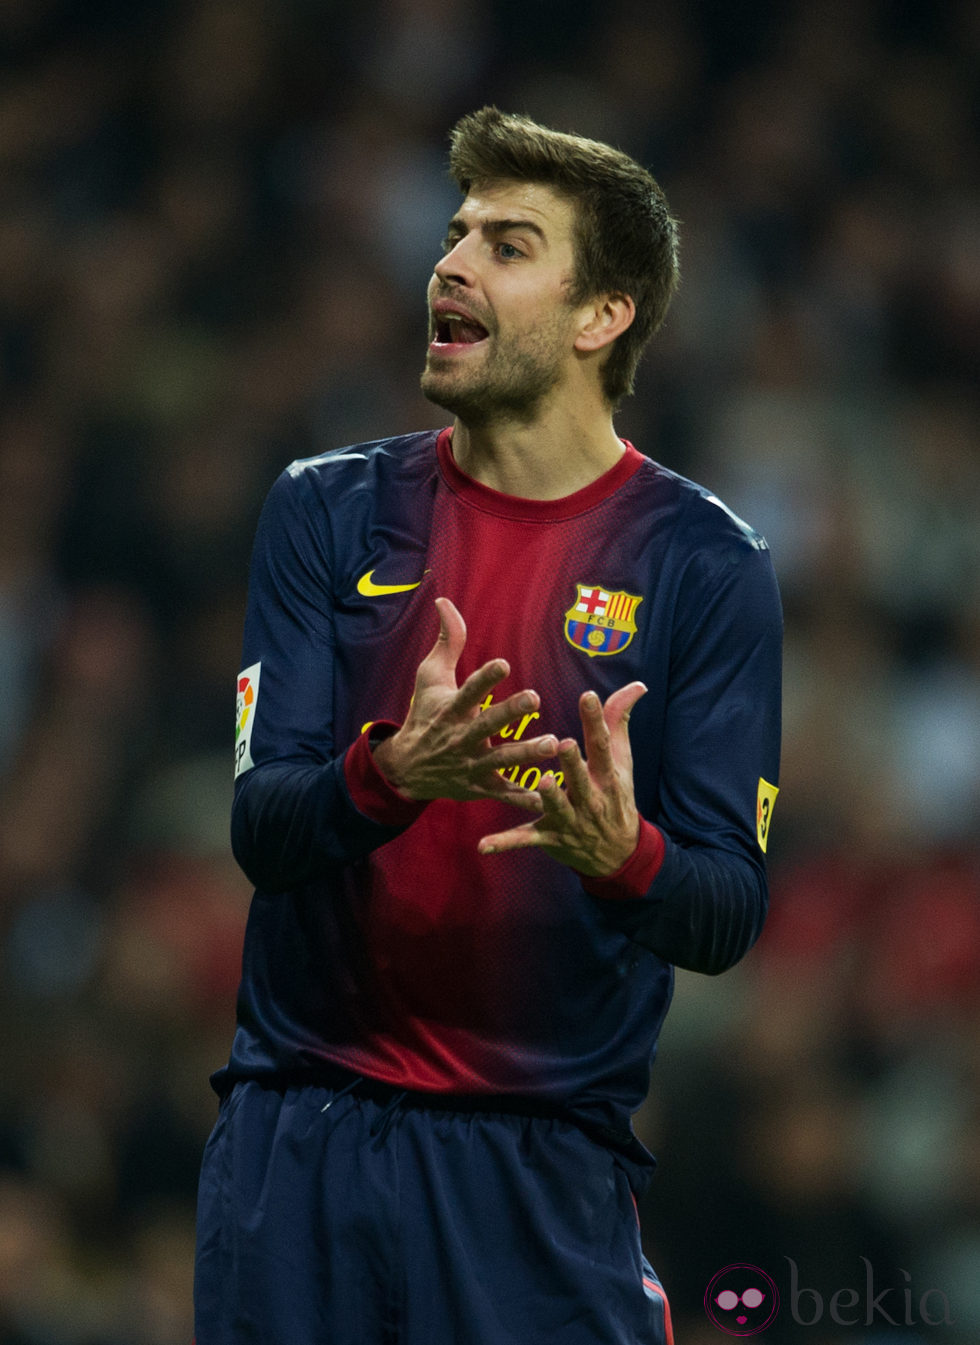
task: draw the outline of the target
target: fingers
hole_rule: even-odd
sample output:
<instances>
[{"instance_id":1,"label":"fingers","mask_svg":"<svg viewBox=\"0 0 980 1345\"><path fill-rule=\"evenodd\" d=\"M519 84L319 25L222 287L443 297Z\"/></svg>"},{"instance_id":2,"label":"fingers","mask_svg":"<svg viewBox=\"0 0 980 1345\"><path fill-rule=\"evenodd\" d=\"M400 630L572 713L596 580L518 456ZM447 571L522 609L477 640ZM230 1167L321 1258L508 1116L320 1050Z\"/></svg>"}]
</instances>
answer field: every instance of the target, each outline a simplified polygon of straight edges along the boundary
<instances>
[{"instance_id":1,"label":"fingers","mask_svg":"<svg viewBox=\"0 0 980 1345\"><path fill-rule=\"evenodd\" d=\"M590 767L574 739L565 739L558 745L558 753L568 797L575 807L582 807L587 801L591 791Z\"/></svg>"},{"instance_id":2,"label":"fingers","mask_svg":"<svg viewBox=\"0 0 980 1345\"><path fill-rule=\"evenodd\" d=\"M648 690L644 683L636 681L614 691L605 702L604 715L613 737L628 724L630 713L635 705Z\"/></svg>"},{"instance_id":3,"label":"fingers","mask_svg":"<svg viewBox=\"0 0 980 1345\"><path fill-rule=\"evenodd\" d=\"M474 724L471 736L478 739L487 738L499 733L509 724L517 724L514 731L515 737L523 736L530 724L539 717L537 712L540 700L536 692L526 690L509 696L501 702L487 705Z\"/></svg>"},{"instance_id":4,"label":"fingers","mask_svg":"<svg viewBox=\"0 0 980 1345\"><path fill-rule=\"evenodd\" d=\"M439 653L451 661L451 666L455 668L466 641L467 631L465 622L460 612L448 598L440 597L435 602L440 621L440 629L435 648L435 652Z\"/></svg>"},{"instance_id":5,"label":"fingers","mask_svg":"<svg viewBox=\"0 0 980 1345\"><path fill-rule=\"evenodd\" d=\"M540 699L535 691L528 689L515 693L498 703L486 704L489 694L511 671L505 659L496 659L489 662L468 677L459 690L454 702L454 710L462 717L480 707L482 711L470 737L475 741L491 737L508 725L525 718L529 724L537 715Z\"/></svg>"},{"instance_id":6,"label":"fingers","mask_svg":"<svg viewBox=\"0 0 980 1345\"><path fill-rule=\"evenodd\" d=\"M494 702L494 691L510 674L510 664L500 657L488 661L457 686L457 669L467 644L467 628L462 615L449 598L436 598L439 627L437 641L418 667L415 695L405 725L423 797L503 797L556 822L564 810L594 817L605 807L603 796L623 792L625 778L632 775L627 724L630 712L647 687L636 681L612 693L604 705L593 690L581 695L579 706L583 732L583 748L571 737L559 741L553 733L527 739L526 730L540 717L538 692L526 689ZM545 775L539 791L519 788L503 774L516 775L512 767L539 763L558 756L565 787L563 791L550 773ZM521 844L552 844L524 837Z\"/></svg>"},{"instance_id":7,"label":"fingers","mask_svg":"<svg viewBox=\"0 0 980 1345\"><path fill-rule=\"evenodd\" d=\"M582 694L579 707L583 728L585 752L589 773L601 784L605 785L611 781L614 771L614 764L610 739L610 731L604 715L601 701L593 690Z\"/></svg>"},{"instance_id":8,"label":"fingers","mask_svg":"<svg viewBox=\"0 0 980 1345\"><path fill-rule=\"evenodd\" d=\"M569 823L574 817L575 806L567 791L563 789L554 773L549 771L539 783L538 788L542 818L542 824L557 830Z\"/></svg>"},{"instance_id":9,"label":"fingers","mask_svg":"<svg viewBox=\"0 0 980 1345\"><path fill-rule=\"evenodd\" d=\"M487 856L533 847L540 847L553 857L585 874L615 873L635 846L637 816L633 797L628 725L631 710L648 689L641 682L633 682L611 694L604 706L594 691L583 693L579 705L584 737L584 754L575 740L569 737L557 742L557 754L564 779L563 789L552 771L546 772L536 787L540 812L532 822L481 838L477 853ZM547 743L547 736L534 740L534 745Z\"/></svg>"},{"instance_id":10,"label":"fingers","mask_svg":"<svg viewBox=\"0 0 980 1345\"><path fill-rule=\"evenodd\" d=\"M455 673L467 639L467 629L463 616L449 598L440 597L435 600L440 626L436 642L419 667L419 686L424 687L432 685L455 686ZM494 688L510 674L510 667L506 659L498 658L488 662L469 676L458 690L452 709L461 716L466 716L478 708ZM525 693L519 705L517 695L494 710L493 723L488 726L487 734L492 733L522 713L537 708L538 701L535 693ZM526 698L533 695L533 704ZM499 714L503 708L505 717Z\"/></svg>"},{"instance_id":11,"label":"fingers","mask_svg":"<svg viewBox=\"0 0 980 1345\"><path fill-rule=\"evenodd\" d=\"M495 686L509 675L510 669L506 660L501 658L489 661L469 676L460 687L454 702L454 708L462 715L467 714L478 708Z\"/></svg>"},{"instance_id":12,"label":"fingers","mask_svg":"<svg viewBox=\"0 0 980 1345\"><path fill-rule=\"evenodd\" d=\"M485 837L479 843L477 849L480 855L485 856L498 854L517 849L553 844L556 839L538 829L537 823L532 821L511 829Z\"/></svg>"},{"instance_id":13,"label":"fingers","mask_svg":"<svg viewBox=\"0 0 980 1345\"><path fill-rule=\"evenodd\" d=\"M554 775L548 771L541 780L535 791L526 793L524 801L513 798L508 800L537 813L536 819L517 827L485 837L478 844L478 854L491 855L517 849L533 847L555 848L561 844L563 832L573 820L574 810Z\"/></svg>"},{"instance_id":14,"label":"fingers","mask_svg":"<svg viewBox=\"0 0 980 1345\"><path fill-rule=\"evenodd\" d=\"M537 820L541 815L541 801L538 793L509 782L498 776L493 776L492 781L483 788L474 788L473 797L498 800L532 814Z\"/></svg>"},{"instance_id":15,"label":"fingers","mask_svg":"<svg viewBox=\"0 0 980 1345\"><path fill-rule=\"evenodd\" d=\"M455 686L455 670L465 646L467 634L465 622L460 612L448 598L440 597L435 600L440 626L436 642L432 649L419 667L418 686L451 683Z\"/></svg>"},{"instance_id":16,"label":"fingers","mask_svg":"<svg viewBox=\"0 0 980 1345\"><path fill-rule=\"evenodd\" d=\"M510 675L510 666L505 658L497 658L487 662L469 676L456 691L451 706L452 714L461 719L472 718L477 710L483 711L470 736L472 742L484 741L523 716L537 717L540 700L536 692L529 690L515 693L498 704L484 706L497 686ZM456 670L466 644L467 630L463 617L449 598L440 597L435 600L440 624L439 633L435 644L419 667L416 683L417 692L433 687L456 688Z\"/></svg>"},{"instance_id":17,"label":"fingers","mask_svg":"<svg viewBox=\"0 0 980 1345\"><path fill-rule=\"evenodd\" d=\"M467 630L464 618L449 598L440 597L435 600L440 626L436 642L419 667L416 685L417 692L433 686L456 689L456 670L466 644ZM467 718L480 708L494 688L510 674L510 666L504 658L497 658L486 663L467 678L459 688L452 703L452 712L462 718ZM491 735L522 714L535 711L539 703L536 693L525 691L514 695L494 708L487 717L485 730L476 736L481 739Z\"/></svg>"},{"instance_id":18,"label":"fingers","mask_svg":"<svg viewBox=\"0 0 980 1345\"><path fill-rule=\"evenodd\" d=\"M628 734L628 725L631 709L648 690L642 682L635 681L612 693L603 706L595 692L591 691L584 693L580 700L580 714L582 720L586 758L592 775L600 784L607 785L613 782L617 765L621 766L631 761Z\"/></svg>"}]
</instances>

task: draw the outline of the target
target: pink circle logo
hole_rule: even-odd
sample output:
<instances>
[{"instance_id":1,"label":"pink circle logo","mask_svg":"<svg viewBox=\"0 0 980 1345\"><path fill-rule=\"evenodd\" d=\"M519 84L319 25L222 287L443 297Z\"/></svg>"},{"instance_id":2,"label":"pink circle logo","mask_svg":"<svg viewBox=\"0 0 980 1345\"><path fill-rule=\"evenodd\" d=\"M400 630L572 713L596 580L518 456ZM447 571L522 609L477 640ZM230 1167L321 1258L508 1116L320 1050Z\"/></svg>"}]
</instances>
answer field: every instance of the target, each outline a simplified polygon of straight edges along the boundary
<instances>
[{"instance_id":1,"label":"pink circle logo","mask_svg":"<svg viewBox=\"0 0 980 1345\"><path fill-rule=\"evenodd\" d=\"M708 1285L704 1296L705 1311L712 1323L727 1334L741 1337L754 1335L768 1327L778 1312L779 1296L775 1283L768 1274L759 1267L745 1263L734 1263L715 1273Z\"/></svg>"}]
</instances>

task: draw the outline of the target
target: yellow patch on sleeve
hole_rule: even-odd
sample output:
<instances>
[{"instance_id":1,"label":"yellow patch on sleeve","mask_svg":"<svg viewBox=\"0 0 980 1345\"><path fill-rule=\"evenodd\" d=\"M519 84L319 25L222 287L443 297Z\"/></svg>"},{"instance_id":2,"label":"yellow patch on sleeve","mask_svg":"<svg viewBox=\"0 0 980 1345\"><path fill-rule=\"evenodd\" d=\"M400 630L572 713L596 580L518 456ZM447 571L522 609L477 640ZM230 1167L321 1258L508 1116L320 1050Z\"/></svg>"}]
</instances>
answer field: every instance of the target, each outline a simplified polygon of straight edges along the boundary
<instances>
[{"instance_id":1,"label":"yellow patch on sleeve","mask_svg":"<svg viewBox=\"0 0 980 1345\"><path fill-rule=\"evenodd\" d=\"M760 848L765 853L767 848L772 812L779 789L760 776L758 787L757 804L757 837Z\"/></svg>"}]
</instances>

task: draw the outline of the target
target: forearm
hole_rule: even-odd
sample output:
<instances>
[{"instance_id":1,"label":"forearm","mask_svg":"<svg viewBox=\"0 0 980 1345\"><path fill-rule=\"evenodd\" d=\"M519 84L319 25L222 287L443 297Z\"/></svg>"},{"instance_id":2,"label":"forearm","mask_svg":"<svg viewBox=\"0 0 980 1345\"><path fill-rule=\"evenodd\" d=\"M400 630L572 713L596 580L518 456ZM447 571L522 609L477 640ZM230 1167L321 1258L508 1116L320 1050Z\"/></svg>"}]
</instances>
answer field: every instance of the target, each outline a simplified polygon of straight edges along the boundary
<instances>
[{"instance_id":1,"label":"forearm","mask_svg":"<svg viewBox=\"0 0 980 1345\"><path fill-rule=\"evenodd\" d=\"M643 832L659 835L664 846L654 876L645 891L636 889L636 882L643 882L643 855L638 853L635 871L609 880L588 880L585 886L602 904L606 918L630 938L678 967L707 974L719 974L736 964L752 946L761 932L768 907L768 888L764 867L730 851L703 847L681 847L647 824Z\"/></svg>"},{"instance_id":2,"label":"forearm","mask_svg":"<svg viewBox=\"0 0 980 1345\"><path fill-rule=\"evenodd\" d=\"M271 762L249 772L238 782L232 814L232 847L237 861L252 882L267 891L278 892L312 882L327 872L357 861L402 832L425 806L400 798L374 769L366 738L361 737L346 754L322 765Z\"/></svg>"}]
</instances>

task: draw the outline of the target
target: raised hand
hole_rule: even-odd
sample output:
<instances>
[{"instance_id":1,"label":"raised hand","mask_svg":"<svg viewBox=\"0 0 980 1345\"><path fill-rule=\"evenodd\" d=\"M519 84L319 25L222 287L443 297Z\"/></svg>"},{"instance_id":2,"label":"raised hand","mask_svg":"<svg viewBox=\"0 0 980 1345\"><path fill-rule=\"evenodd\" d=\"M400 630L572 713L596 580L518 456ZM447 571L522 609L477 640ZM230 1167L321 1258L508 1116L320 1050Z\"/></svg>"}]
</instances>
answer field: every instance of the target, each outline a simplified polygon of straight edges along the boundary
<instances>
[{"instance_id":1,"label":"raised hand","mask_svg":"<svg viewBox=\"0 0 980 1345\"><path fill-rule=\"evenodd\" d=\"M632 759L627 727L630 711L647 689L642 682L633 682L611 694L603 706L595 692L584 692L579 704L585 747L585 758L574 739L563 739L557 746L565 781L564 791L549 771L537 785L542 811L538 820L481 839L479 853L489 855L533 846L540 847L559 861L588 876L608 876L621 868L636 848L641 825L634 798Z\"/></svg>"},{"instance_id":2,"label":"raised hand","mask_svg":"<svg viewBox=\"0 0 980 1345\"><path fill-rule=\"evenodd\" d=\"M441 798L464 800L499 798L539 812L539 795L506 780L498 773L501 768L553 758L559 748L556 736L550 735L492 746L489 740L505 726L538 709L540 697L530 688L480 710L492 690L510 674L509 664L503 659L490 660L457 687L456 669L466 641L466 625L460 613L449 599L435 599L441 627L434 647L419 666L412 703L402 728L374 748L375 763L391 784L407 797L418 800Z\"/></svg>"}]
</instances>

